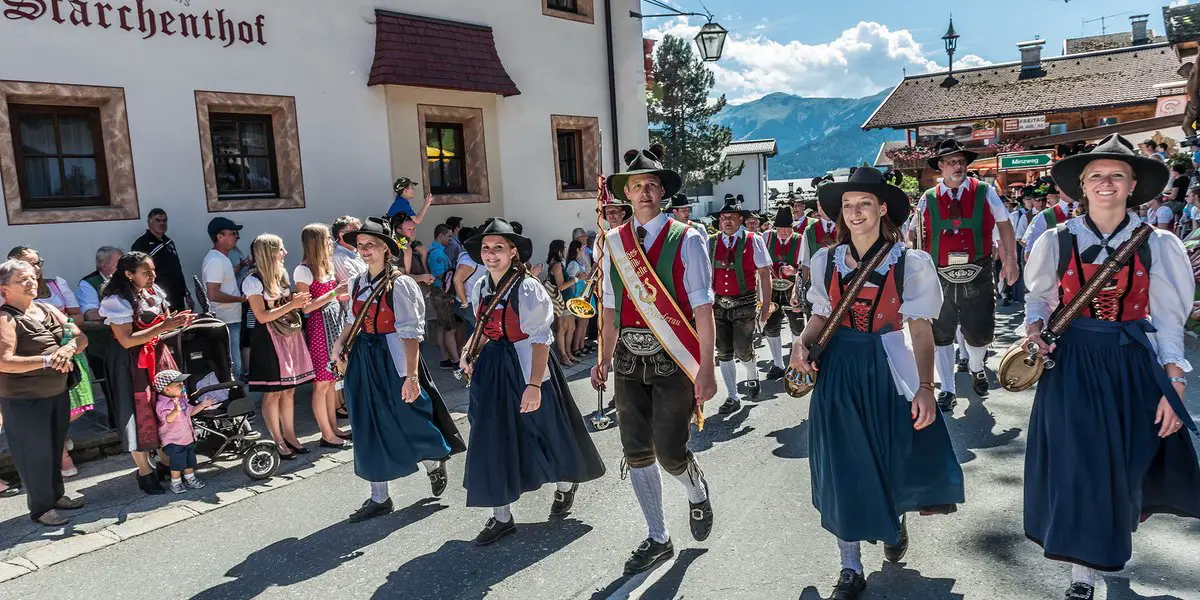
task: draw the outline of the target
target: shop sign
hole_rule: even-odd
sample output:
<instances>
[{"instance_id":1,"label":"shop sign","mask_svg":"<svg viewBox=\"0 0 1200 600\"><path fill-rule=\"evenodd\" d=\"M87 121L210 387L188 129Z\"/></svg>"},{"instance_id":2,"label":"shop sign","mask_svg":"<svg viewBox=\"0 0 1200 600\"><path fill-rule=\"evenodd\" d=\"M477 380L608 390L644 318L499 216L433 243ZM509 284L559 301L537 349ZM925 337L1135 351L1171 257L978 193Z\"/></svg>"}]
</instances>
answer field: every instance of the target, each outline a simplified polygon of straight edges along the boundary
<instances>
[{"instance_id":1,"label":"shop sign","mask_svg":"<svg viewBox=\"0 0 1200 600\"><path fill-rule=\"evenodd\" d=\"M14 21L35 21L47 19L57 24L79 27L120 30L140 33L144 40L158 36L204 39L223 43L224 48L236 43L265 45L265 15L259 14L251 21L238 19L223 9L207 10L199 14L181 11L157 10L146 7L146 0L136 0L120 4L113 2L87 2L83 0L0 0L0 4L7 7L2 14L6 19ZM179 2L185 7L190 5L190 0Z\"/></svg>"},{"instance_id":2,"label":"shop sign","mask_svg":"<svg viewBox=\"0 0 1200 600\"><path fill-rule=\"evenodd\" d=\"M943 140L954 139L960 142L966 142L995 139L998 133L996 120L984 120L970 123L920 126L918 130L918 145L927 146L935 146Z\"/></svg>"},{"instance_id":3,"label":"shop sign","mask_svg":"<svg viewBox=\"0 0 1200 600\"><path fill-rule=\"evenodd\" d=\"M1052 163L1054 158L1052 153L1048 152L1036 152L1034 153L1016 153L1000 154L996 157L999 159L998 166L999 170L1014 170L1048 168Z\"/></svg>"},{"instance_id":4,"label":"shop sign","mask_svg":"<svg viewBox=\"0 0 1200 600\"><path fill-rule=\"evenodd\" d=\"M1160 117L1178 115L1183 115L1186 109L1187 101L1186 95L1181 94L1178 95L1157 98L1156 111L1155 117Z\"/></svg>"},{"instance_id":5,"label":"shop sign","mask_svg":"<svg viewBox=\"0 0 1200 600\"><path fill-rule=\"evenodd\" d=\"M1035 116L1031 116L1015 118L1007 118L1003 120L1003 128L1005 132L1038 131L1044 130L1048 128L1047 120L1045 115L1039 115Z\"/></svg>"}]
</instances>

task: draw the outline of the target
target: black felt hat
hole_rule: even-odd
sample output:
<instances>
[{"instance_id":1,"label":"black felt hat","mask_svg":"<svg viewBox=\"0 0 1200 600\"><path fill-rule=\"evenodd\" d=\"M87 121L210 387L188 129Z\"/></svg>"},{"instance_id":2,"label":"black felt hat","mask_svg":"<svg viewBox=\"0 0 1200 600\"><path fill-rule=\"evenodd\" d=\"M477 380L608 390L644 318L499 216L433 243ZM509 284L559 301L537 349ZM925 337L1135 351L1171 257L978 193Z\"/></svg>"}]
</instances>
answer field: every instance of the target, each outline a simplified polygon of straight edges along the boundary
<instances>
[{"instance_id":1,"label":"black felt hat","mask_svg":"<svg viewBox=\"0 0 1200 600\"><path fill-rule=\"evenodd\" d=\"M881 172L871 167L859 167L847 182L836 182L822 185L818 191L818 197L821 207L828 218L836 222L840 214L842 204L843 194L849 192L862 192L874 195L888 207L887 215L896 225L901 226L909 216L911 209L907 195L900 188L885 182Z\"/></svg>"},{"instance_id":2,"label":"black felt hat","mask_svg":"<svg viewBox=\"0 0 1200 600\"><path fill-rule=\"evenodd\" d=\"M935 154L927 159L928 164L931 169L935 171L940 171L938 164L940 160L956 154L963 154L969 164L973 162L978 158L978 153L968 150L957 139L946 139L938 144Z\"/></svg>"},{"instance_id":3,"label":"black felt hat","mask_svg":"<svg viewBox=\"0 0 1200 600\"><path fill-rule=\"evenodd\" d=\"M350 246L355 246L358 235L367 235L377 238L382 241L393 255L398 255L400 251L399 245L393 237L392 232L392 228L386 219L377 217L369 217L364 221L359 229L343 233L341 237L344 242Z\"/></svg>"},{"instance_id":4,"label":"black felt hat","mask_svg":"<svg viewBox=\"0 0 1200 600\"><path fill-rule=\"evenodd\" d=\"M514 244L518 252L518 260L523 263L528 262L532 256L533 247L531 239L517 233L508 220L497 218L491 221L485 229L463 242L463 246L474 262L482 264L481 249L484 238L488 236L501 236L506 238Z\"/></svg>"},{"instance_id":5,"label":"black felt hat","mask_svg":"<svg viewBox=\"0 0 1200 600\"><path fill-rule=\"evenodd\" d=\"M686 194L678 193L672 196L667 204L664 208L664 211L669 211L680 208L690 208L695 206L699 203L690 201Z\"/></svg>"},{"instance_id":6,"label":"black felt hat","mask_svg":"<svg viewBox=\"0 0 1200 600\"><path fill-rule=\"evenodd\" d=\"M1133 170L1136 185L1126 202L1128 206L1137 206L1147 202L1162 192L1169 179L1169 170L1165 163L1138 155L1132 143L1118 134L1113 134L1103 139L1092 151L1066 157L1055 163L1051 170L1051 174L1059 189L1070 199L1081 200L1083 196L1080 178L1087 164L1096 160L1118 160L1130 165Z\"/></svg>"},{"instance_id":7,"label":"black felt hat","mask_svg":"<svg viewBox=\"0 0 1200 600\"><path fill-rule=\"evenodd\" d=\"M790 208L781 208L775 213L773 227L793 227L793 220Z\"/></svg>"},{"instance_id":8,"label":"black felt hat","mask_svg":"<svg viewBox=\"0 0 1200 600\"><path fill-rule=\"evenodd\" d=\"M712 213L712 215L716 216L727 213L735 213L740 214L743 218L750 217L751 211L743 209L741 204L736 197L732 197L727 193L725 203L721 209Z\"/></svg>"},{"instance_id":9,"label":"black felt hat","mask_svg":"<svg viewBox=\"0 0 1200 600\"><path fill-rule=\"evenodd\" d=\"M637 175L653 175L658 178L664 189L664 197L674 196L682 187L682 178L678 173L663 166L661 161L665 153L661 145L656 144L645 150L632 149L625 152L623 159L626 165L625 171L614 174L606 180L606 184L613 196L621 200L628 201L624 191L625 184L629 177Z\"/></svg>"}]
</instances>

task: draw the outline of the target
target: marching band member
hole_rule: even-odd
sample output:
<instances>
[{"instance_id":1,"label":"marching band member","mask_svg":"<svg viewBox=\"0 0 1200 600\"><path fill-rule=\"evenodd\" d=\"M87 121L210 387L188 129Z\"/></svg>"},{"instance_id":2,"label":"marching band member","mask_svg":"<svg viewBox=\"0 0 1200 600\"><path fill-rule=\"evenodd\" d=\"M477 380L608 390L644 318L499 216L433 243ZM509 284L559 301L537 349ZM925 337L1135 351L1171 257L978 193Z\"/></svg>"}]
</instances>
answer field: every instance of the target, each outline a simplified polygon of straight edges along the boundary
<instances>
[{"instance_id":1,"label":"marching band member","mask_svg":"<svg viewBox=\"0 0 1200 600\"><path fill-rule=\"evenodd\" d=\"M337 359L337 370L344 375L344 391L354 437L355 474L371 483L371 497L348 518L352 523L391 513L394 507L388 492L388 481L415 473L419 462L425 468L434 496L440 496L448 483L445 462L452 454L464 451L466 447L418 351L425 329L425 304L417 282L390 265L401 252L386 221L370 218L359 229L343 233L342 240L355 248L368 269L356 277L351 286L351 315L354 321L342 331L330 354Z\"/></svg>"},{"instance_id":2,"label":"marching band member","mask_svg":"<svg viewBox=\"0 0 1200 600\"><path fill-rule=\"evenodd\" d=\"M656 145L647 151L631 150L625 153L626 170L607 179L607 187L617 199L633 203L635 214L629 222L606 234L607 251L603 258L603 355L591 371L591 384L602 390L610 368L615 369L615 397L623 451L637 498L650 532L624 566L629 575L648 570L675 555L664 517L659 466L682 483L687 493L692 537L701 542L711 534L713 514L707 481L687 446L691 419L715 393L713 295L705 235L665 216L660 209L662 197L677 193L683 182L679 174L661 166L662 148Z\"/></svg>"},{"instance_id":3,"label":"marching band member","mask_svg":"<svg viewBox=\"0 0 1200 600\"><path fill-rule=\"evenodd\" d=\"M942 173L942 182L924 192L915 206L923 239L918 240L918 247L930 253L942 281L943 295L942 314L935 319L933 326L937 356L937 372L943 388L937 400L940 410L951 411L957 403L954 388L954 343L957 330L961 327L966 347L973 389L978 396L986 396L989 386L984 364L988 347L994 339L995 309L996 300L992 277L994 256L993 231L999 231L1003 278L1009 286L1015 282L1018 271L1015 256L1015 238L1008 212L993 186L968 175L966 168L979 155L964 148L957 140L947 139L940 144L936 155L928 159L929 167Z\"/></svg>"},{"instance_id":4,"label":"marching band member","mask_svg":"<svg viewBox=\"0 0 1200 600\"><path fill-rule=\"evenodd\" d=\"M1037 182L1035 190L1037 196L1043 198L1045 208L1033 216L1021 239L1027 257L1035 243L1045 232L1070 219L1072 214L1071 203L1061 196L1053 180L1047 181L1045 177Z\"/></svg>"},{"instance_id":5,"label":"marching band member","mask_svg":"<svg viewBox=\"0 0 1200 600\"><path fill-rule=\"evenodd\" d=\"M807 272L810 268L811 259L816 252L822 248L828 247L836 243L839 234L836 223L828 218L823 206L814 199L808 202L815 205L818 219L810 219L810 223L801 237L800 255L799 259L803 270ZM828 185L828 180L822 180L821 186Z\"/></svg>"},{"instance_id":6,"label":"marching band member","mask_svg":"<svg viewBox=\"0 0 1200 600\"><path fill-rule=\"evenodd\" d=\"M878 170L860 166L847 182L824 184L818 194L823 210L838 221L838 245L817 251L812 261L813 282L808 294L814 310L799 342L793 344L791 366L802 373L818 376L811 398L809 444L813 504L821 514L822 526L837 537L842 566L832 599L856 600L865 588L860 541L884 541L885 558L896 563L904 557L909 543L905 513L940 514L952 512L964 501L963 475L955 456L945 423L935 407L932 384L934 351L931 320L939 314L943 294L929 254L906 249L900 230L910 210L906 195L897 187L884 183ZM829 316L843 301L851 304L816 365L808 361L808 346L816 341ZM862 264L881 252L887 254L854 298L842 297ZM913 346L907 346L902 328L907 322Z\"/></svg>"},{"instance_id":7,"label":"marching band member","mask_svg":"<svg viewBox=\"0 0 1200 600\"><path fill-rule=\"evenodd\" d=\"M1193 442L1184 428L1198 433L1181 400L1191 366L1185 358L1183 326L1192 308L1195 282L1182 242L1168 231L1154 231L1049 347L1041 334L1056 311L1076 297L1108 258L1146 224L1130 211L1161 191L1169 176L1165 164L1137 155L1131 143L1114 133L1091 152L1067 157L1054 165L1051 175L1067 196L1079 199L1085 215L1070 219L1039 237L1026 265L1027 345L1034 342L1042 353L1052 352L1056 366L1040 376L1031 413L1025 469L1024 528L1027 537L1042 547L1047 558L1071 563L1072 573L1067 599L1093 599L1094 571L1121 571L1131 557L1132 533L1149 515L1163 513L1200 519L1200 471Z\"/></svg>"},{"instance_id":8,"label":"marching band member","mask_svg":"<svg viewBox=\"0 0 1200 600\"><path fill-rule=\"evenodd\" d=\"M775 230L767 234L765 244L772 260L772 290L771 299L779 308L769 316L763 328L773 360L773 365L765 377L769 380L781 379L785 372L785 364L783 360L781 332L785 308L791 304L792 289L799 266L799 256L800 236L795 234L790 209L783 207L776 212L774 223ZM804 327L804 315L798 311L787 311L788 324L794 340L798 338Z\"/></svg>"},{"instance_id":9,"label":"marching band member","mask_svg":"<svg viewBox=\"0 0 1200 600\"><path fill-rule=\"evenodd\" d=\"M690 219L693 208L698 204L689 200L685 193L677 193L672 196L670 201L664 210L671 218L684 224L695 228L707 237L707 233L703 224Z\"/></svg>"},{"instance_id":10,"label":"marching band member","mask_svg":"<svg viewBox=\"0 0 1200 600\"><path fill-rule=\"evenodd\" d=\"M709 239L709 254L713 267L713 288L715 295L714 319L716 324L716 355L728 396L719 410L720 414L732 414L741 408L734 358L741 364L746 377L745 388L750 399L759 397L759 375L754 354L753 339L757 322L765 321L769 313L771 298L771 259L761 235L742 226L749 213L735 199L716 212L720 227L720 234Z\"/></svg>"},{"instance_id":11,"label":"marching band member","mask_svg":"<svg viewBox=\"0 0 1200 600\"><path fill-rule=\"evenodd\" d=\"M558 364L550 359L549 349L553 339L554 306L543 285L524 268L532 256L532 240L516 233L508 221L496 218L481 232L463 243L473 261L484 265L488 273L475 284L469 296L477 318L477 328L462 356L461 367L471 378L468 418L471 426L466 465L467 506L492 507L493 514L475 540L476 545L485 546L517 531L510 506L524 493L551 482L558 484L549 516L564 517L571 509L579 483L598 479L605 470Z\"/></svg>"},{"instance_id":12,"label":"marching band member","mask_svg":"<svg viewBox=\"0 0 1200 600\"><path fill-rule=\"evenodd\" d=\"M793 228L797 236L803 236L810 223L815 221L808 216L811 211L815 209L816 200L808 201L804 200L802 196L789 191L787 201L790 206L793 219Z\"/></svg>"}]
</instances>

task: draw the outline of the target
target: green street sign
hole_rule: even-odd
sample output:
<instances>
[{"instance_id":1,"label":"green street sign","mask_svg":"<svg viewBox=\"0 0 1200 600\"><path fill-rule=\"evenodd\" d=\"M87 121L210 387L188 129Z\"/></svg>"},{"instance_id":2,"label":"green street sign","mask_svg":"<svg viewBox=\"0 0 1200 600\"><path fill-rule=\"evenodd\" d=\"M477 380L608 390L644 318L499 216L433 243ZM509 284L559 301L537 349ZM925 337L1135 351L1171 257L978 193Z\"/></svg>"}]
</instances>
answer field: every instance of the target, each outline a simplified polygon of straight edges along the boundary
<instances>
[{"instance_id":1,"label":"green street sign","mask_svg":"<svg viewBox=\"0 0 1200 600\"><path fill-rule=\"evenodd\" d=\"M1050 166L1053 161L1053 154L1048 153L1041 153L1002 154L998 155L1000 170L1012 170L1044 168Z\"/></svg>"}]
</instances>

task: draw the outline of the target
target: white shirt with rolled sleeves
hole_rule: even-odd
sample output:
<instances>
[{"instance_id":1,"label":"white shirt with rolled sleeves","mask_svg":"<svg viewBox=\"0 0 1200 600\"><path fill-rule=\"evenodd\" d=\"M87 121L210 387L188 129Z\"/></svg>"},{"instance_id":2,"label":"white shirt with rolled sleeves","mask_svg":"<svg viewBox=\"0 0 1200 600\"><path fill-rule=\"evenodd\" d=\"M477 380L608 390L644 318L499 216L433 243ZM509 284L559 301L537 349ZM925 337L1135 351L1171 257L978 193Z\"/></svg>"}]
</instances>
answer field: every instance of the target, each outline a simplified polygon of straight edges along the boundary
<instances>
[{"instance_id":1,"label":"white shirt with rolled sleeves","mask_svg":"<svg viewBox=\"0 0 1200 600\"><path fill-rule=\"evenodd\" d=\"M680 257L684 266L684 291L692 308L712 304L714 300L714 293L712 289L712 271L706 237L694 228L685 226L684 236L680 243ZM616 309L616 301L610 284L611 252L619 242L619 233L616 228L607 232L606 251L602 259L602 269L604 281L603 307L611 309ZM671 220L664 214L660 214L645 224L639 223L635 215L627 224L635 230L640 224L648 231L644 243L646 248L650 248Z\"/></svg>"},{"instance_id":2,"label":"white shirt with rolled sleeves","mask_svg":"<svg viewBox=\"0 0 1200 600\"><path fill-rule=\"evenodd\" d=\"M553 328L555 319L554 306L543 285L534 277L526 277L521 282L516 293L516 299L519 304L519 320L521 331L529 337L513 343L515 348L525 381L529 382L531 377L533 344L550 346L554 342ZM493 286L490 277L483 277L469 290L469 300L476 314L482 309L482 298L492 293ZM550 370L548 367L541 378L542 383L550 378Z\"/></svg>"},{"instance_id":3,"label":"white shirt with rolled sleeves","mask_svg":"<svg viewBox=\"0 0 1200 600\"><path fill-rule=\"evenodd\" d=\"M1191 311L1195 292L1195 283L1190 261L1181 240L1168 230L1154 230L1148 240L1152 260L1149 275L1149 318L1157 332L1148 335L1154 345L1159 363L1163 365L1174 363L1187 373L1192 369L1185 356L1184 337L1184 325ZM1060 302L1058 269L1059 253L1058 229L1049 230L1036 241L1027 261L1025 269L1026 297L1026 325L1041 321L1045 324ZM1081 254L1085 250L1100 243L1099 238L1077 217L1067 221L1067 229L1074 234ZM1127 226L1113 236L1108 245L1114 249L1129 238L1141 219L1131 213ZM1101 249L1092 264L1102 264L1109 254Z\"/></svg>"},{"instance_id":4,"label":"white shirt with rolled sleeves","mask_svg":"<svg viewBox=\"0 0 1200 600\"><path fill-rule=\"evenodd\" d=\"M799 249L799 256L800 264L805 267L810 267L812 258L815 253L822 248L810 248L808 243L809 237L807 231L801 237L801 245ZM832 221L823 219L818 219L812 221L809 225L810 228L815 227L822 228L826 234L831 234L835 228L836 224Z\"/></svg>"},{"instance_id":5,"label":"white shirt with rolled sleeves","mask_svg":"<svg viewBox=\"0 0 1200 600\"><path fill-rule=\"evenodd\" d=\"M396 331L385 336L398 375L402 378L408 375L405 349L402 340L414 339L419 342L423 340L425 328L425 307L423 293L415 281L410 276L400 276L395 279L392 290L392 307L395 319L394 324ZM346 311L347 325L354 321L353 301L358 300L364 302L369 298L374 287L370 282L370 273L364 270L351 285L351 294L357 286L357 294L351 302L351 310Z\"/></svg>"},{"instance_id":6,"label":"white shirt with rolled sleeves","mask_svg":"<svg viewBox=\"0 0 1200 600\"><path fill-rule=\"evenodd\" d=\"M995 185L988 185L987 196L987 203L995 223L1010 222L1009 211L997 193ZM943 193L949 192L953 196L953 190L961 188L966 185L966 180L957 188L951 188L942 183L938 183L934 189L936 195L940 197ZM915 209L922 219L926 218L924 213L926 206L926 193L922 193L919 197ZM999 239L998 233L994 238L995 244L998 248ZM929 231L927 222L923 223L925 231ZM968 218L971 215L963 215Z\"/></svg>"},{"instance_id":7,"label":"white shirt with rolled sleeves","mask_svg":"<svg viewBox=\"0 0 1200 600\"><path fill-rule=\"evenodd\" d=\"M903 323L917 319L924 319L931 322L940 315L943 300L942 287L934 264L929 254L919 250L905 250L904 243L896 243L877 271L883 274L903 256L905 261L901 303L899 310ZM886 332L881 337L896 389L910 401L920 389L920 379L914 352L903 331ZM844 277L851 271L845 261L847 244L821 249L814 255L811 267L812 283L806 296L812 305L812 314L827 317L832 313L832 302L825 284L829 253L833 251L834 265ZM876 287L868 282L865 286Z\"/></svg>"},{"instance_id":8,"label":"white shirt with rolled sleeves","mask_svg":"<svg viewBox=\"0 0 1200 600\"><path fill-rule=\"evenodd\" d=\"M1048 227L1043 210L1034 215L1029 225L1021 239L1025 246L1024 254L1028 257L1036 241L1047 231ZM1071 215L1071 207L1070 203L1060 198L1059 202L1055 206L1059 207L1065 214ZM1047 209L1052 209L1054 206L1047 206Z\"/></svg>"}]
</instances>

